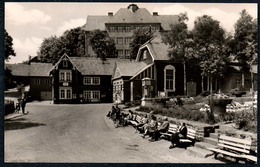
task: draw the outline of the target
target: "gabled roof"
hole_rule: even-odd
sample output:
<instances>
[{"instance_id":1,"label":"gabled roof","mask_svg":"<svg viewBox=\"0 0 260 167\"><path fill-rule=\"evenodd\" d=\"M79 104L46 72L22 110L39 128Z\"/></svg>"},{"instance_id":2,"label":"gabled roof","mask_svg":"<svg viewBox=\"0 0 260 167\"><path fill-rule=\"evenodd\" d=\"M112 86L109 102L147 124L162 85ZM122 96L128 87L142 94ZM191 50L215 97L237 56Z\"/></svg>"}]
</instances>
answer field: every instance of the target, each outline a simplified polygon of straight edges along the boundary
<instances>
[{"instance_id":1,"label":"gabled roof","mask_svg":"<svg viewBox=\"0 0 260 167\"><path fill-rule=\"evenodd\" d=\"M140 8L134 12L126 8L121 8L116 12L114 16L108 16L109 20L108 19L108 23L160 23L155 17L157 16L152 16L147 9L143 8Z\"/></svg>"},{"instance_id":2,"label":"gabled roof","mask_svg":"<svg viewBox=\"0 0 260 167\"><path fill-rule=\"evenodd\" d=\"M10 70L11 74L14 76L29 76L30 66L31 65L25 64L5 64L6 68Z\"/></svg>"},{"instance_id":3,"label":"gabled roof","mask_svg":"<svg viewBox=\"0 0 260 167\"><path fill-rule=\"evenodd\" d=\"M129 61L120 61L116 62L116 71L114 73L113 79L115 79L123 76L127 76L131 77L133 76L141 70L147 66L148 65L142 62L131 61L127 60Z\"/></svg>"},{"instance_id":4,"label":"gabled roof","mask_svg":"<svg viewBox=\"0 0 260 167\"><path fill-rule=\"evenodd\" d=\"M30 68L30 72L29 76L36 77L44 77L49 76L50 71L52 70L53 66L51 63L31 63Z\"/></svg>"},{"instance_id":5,"label":"gabled roof","mask_svg":"<svg viewBox=\"0 0 260 167\"><path fill-rule=\"evenodd\" d=\"M72 62L77 68L80 71L82 75L113 75L113 73L115 65L116 59L107 59L103 64L102 60L98 59L98 58L80 57L70 57L70 59Z\"/></svg>"},{"instance_id":6,"label":"gabled roof","mask_svg":"<svg viewBox=\"0 0 260 167\"><path fill-rule=\"evenodd\" d=\"M108 22L108 18L109 20L108 16L89 16L88 15L87 20L85 27L85 30L88 31L92 31L96 29L105 30L105 23Z\"/></svg>"},{"instance_id":7,"label":"gabled roof","mask_svg":"<svg viewBox=\"0 0 260 167\"><path fill-rule=\"evenodd\" d=\"M120 8L114 15L110 16L97 16L91 15L87 16L87 21L85 26L85 30L87 31L91 31L96 29L105 30L105 24L113 23L117 24L118 23L124 23L128 24L135 23L161 23L161 27L165 30L170 30L170 26L168 25L176 23L178 20L178 16L176 15L157 15L155 16L150 13L146 8L139 8L134 12L129 9L125 8Z\"/></svg>"},{"instance_id":8,"label":"gabled roof","mask_svg":"<svg viewBox=\"0 0 260 167\"><path fill-rule=\"evenodd\" d=\"M170 60L169 55L168 57L168 52L169 46L162 42L161 36L160 33L156 33L152 39L148 41L140 47L138 52L136 60L139 61L142 52L141 51L142 49L147 48L151 55L154 61L155 60Z\"/></svg>"}]
</instances>

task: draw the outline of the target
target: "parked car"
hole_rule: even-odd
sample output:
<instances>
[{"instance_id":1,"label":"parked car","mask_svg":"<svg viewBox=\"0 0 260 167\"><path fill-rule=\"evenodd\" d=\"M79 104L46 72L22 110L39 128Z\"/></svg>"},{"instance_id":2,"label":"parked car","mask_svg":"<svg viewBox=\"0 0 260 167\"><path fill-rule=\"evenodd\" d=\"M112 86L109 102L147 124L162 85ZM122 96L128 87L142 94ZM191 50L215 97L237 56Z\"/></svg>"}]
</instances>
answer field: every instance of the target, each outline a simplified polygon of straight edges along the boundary
<instances>
[{"instance_id":1,"label":"parked car","mask_svg":"<svg viewBox=\"0 0 260 167\"><path fill-rule=\"evenodd\" d=\"M14 101L10 100L5 100L4 104L5 110L5 116L9 114L14 113L15 109Z\"/></svg>"}]
</instances>

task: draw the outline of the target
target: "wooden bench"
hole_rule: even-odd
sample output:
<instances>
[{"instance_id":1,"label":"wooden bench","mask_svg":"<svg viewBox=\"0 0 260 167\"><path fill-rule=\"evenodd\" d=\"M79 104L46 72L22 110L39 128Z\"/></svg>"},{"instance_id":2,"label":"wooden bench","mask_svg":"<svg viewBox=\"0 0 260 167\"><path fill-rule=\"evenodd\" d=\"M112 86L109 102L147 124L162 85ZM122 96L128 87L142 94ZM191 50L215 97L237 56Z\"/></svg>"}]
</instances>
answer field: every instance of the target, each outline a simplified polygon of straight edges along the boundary
<instances>
[{"instance_id":1,"label":"wooden bench","mask_svg":"<svg viewBox=\"0 0 260 167\"><path fill-rule=\"evenodd\" d=\"M142 117L138 115L134 115L134 119L129 121L133 126L135 126L142 122L143 117L142 119Z\"/></svg>"},{"instance_id":2,"label":"wooden bench","mask_svg":"<svg viewBox=\"0 0 260 167\"><path fill-rule=\"evenodd\" d=\"M180 139L180 144L185 144L183 143L190 144L194 145L196 137L196 130L193 129L189 127L187 129L187 139ZM165 139L170 140L170 136L178 131L178 125L176 124L170 124L168 131L165 133L161 133L163 132L159 133L162 135L162 138L167 138Z\"/></svg>"},{"instance_id":3,"label":"wooden bench","mask_svg":"<svg viewBox=\"0 0 260 167\"><path fill-rule=\"evenodd\" d=\"M257 161L257 157L252 155L251 154L251 150L252 140L250 139L241 139L228 136L224 135L220 135L218 139L218 147L216 148L209 148L214 154L214 158L216 159L219 154L222 154L224 156L228 156L235 159L236 163L240 162L238 161L241 160L245 161L247 162L252 161L256 163Z\"/></svg>"}]
</instances>

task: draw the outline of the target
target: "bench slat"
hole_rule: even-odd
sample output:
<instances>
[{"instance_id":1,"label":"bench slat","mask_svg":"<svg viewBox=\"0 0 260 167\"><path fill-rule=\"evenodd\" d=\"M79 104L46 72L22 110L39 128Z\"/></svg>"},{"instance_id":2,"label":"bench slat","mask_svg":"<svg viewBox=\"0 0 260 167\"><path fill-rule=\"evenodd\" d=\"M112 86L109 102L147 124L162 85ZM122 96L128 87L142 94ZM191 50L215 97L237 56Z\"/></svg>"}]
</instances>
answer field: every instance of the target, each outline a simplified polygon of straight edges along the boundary
<instances>
[{"instance_id":1,"label":"bench slat","mask_svg":"<svg viewBox=\"0 0 260 167\"><path fill-rule=\"evenodd\" d=\"M226 148L240 152L249 154L250 151L248 150L246 150L234 147L222 144L218 144L218 146Z\"/></svg>"},{"instance_id":2,"label":"bench slat","mask_svg":"<svg viewBox=\"0 0 260 167\"><path fill-rule=\"evenodd\" d=\"M241 139L227 136L225 135L220 135L219 139L222 140L232 141L236 143L240 143L244 144L251 145L252 141L252 140Z\"/></svg>"},{"instance_id":3,"label":"bench slat","mask_svg":"<svg viewBox=\"0 0 260 167\"><path fill-rule=\"evenodd\" d=\"M257 162L257 157L252 155L241 155L241 157L252 161Z\"/></svg>"},{"instance_id":4,"label":"bench slat","mask_svg":"<svg viewBox=\"0 0 260 167\"><path fill-rule=\"evenodd\" d=\"M235 143L223 140L219 140L219 144L220 143L224 145L228 145L240 148L247 150L250 150L251 148L251 146L250 145L246 145L240 144Z\"/></svg>"}]
</instances>

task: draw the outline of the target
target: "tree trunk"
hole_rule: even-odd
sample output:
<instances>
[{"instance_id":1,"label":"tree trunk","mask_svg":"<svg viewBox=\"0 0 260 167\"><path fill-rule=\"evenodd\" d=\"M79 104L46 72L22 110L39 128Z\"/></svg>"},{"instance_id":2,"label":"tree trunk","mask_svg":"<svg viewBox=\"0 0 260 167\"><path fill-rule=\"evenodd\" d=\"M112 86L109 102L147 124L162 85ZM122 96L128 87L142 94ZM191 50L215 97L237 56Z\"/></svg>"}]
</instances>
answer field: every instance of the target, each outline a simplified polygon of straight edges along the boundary
<instances>
[{"instance_id":1,"label":"tree trunk","mask_svg":"<svg viewBox=\"0 0 260 167\"><path fill-rule=\"evenodd\" d=\"M241 80L242 84L242 89L244 89L244 83L245 81L244 76L244 72L242 72L242 82Z\"/></svg>"},{"instance_id":2,"label":"tree trunk","mask_svg":"<svg viewBox=\"0 0 260 167\"><path fill-rule=\"evenodd\" d=\"M184 93L185 97L187 94L187 90L186 77L186 65L184 60L183 64L184 72Z\"/></svg>"},{"instance_id":3,"label":"tree trunk","mask_svg":"<svg viewBox=\"0 0 260 167\"><path fill-rule=\"evenodd\" d=\"M209 91L210 87L209 89L210 85L210 82L213 82L208 80L210 80L209 76L207 76L207 91Z\"/></svg>"},{"instance_id":4,"label":"tree trunk","mask_svg":"<svg viewBox=\"0 0 260 167\"><path fill-rule=\"evenodd\" d=\"M211 77L207 77L209 78L210 86L210 108L209 119L209 123L214 123L215 122L214 119L214 111L213 96L213 89L212 91L213 87L213 83L212 76L209 76Z\"/></svg>"},{"instance_id":5,"label":"tree trunk","mask_svg":"<svg viewBox=\"0 0 260 167\"><path fill-rule=\"evenodd\" d=\"M204 90L204 78L205 77L201 76L201 83L202 93Z\"/></svg>"}]
</instances>

